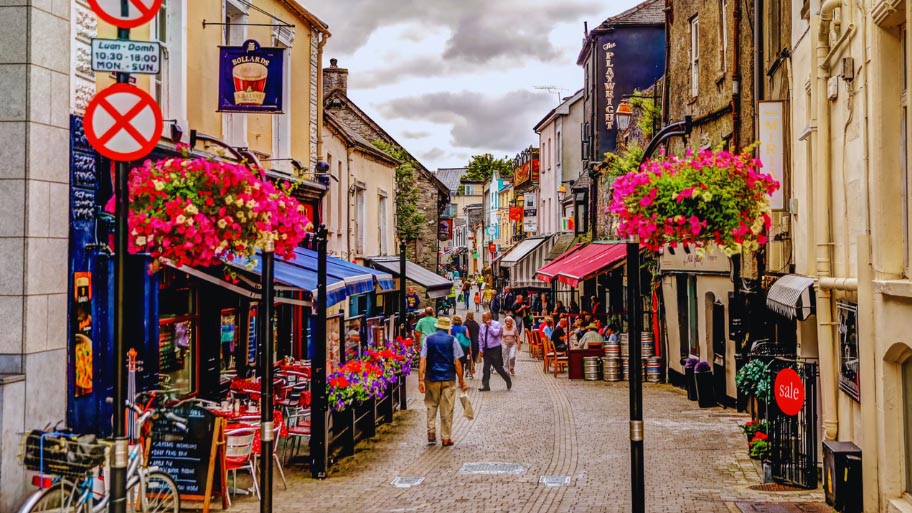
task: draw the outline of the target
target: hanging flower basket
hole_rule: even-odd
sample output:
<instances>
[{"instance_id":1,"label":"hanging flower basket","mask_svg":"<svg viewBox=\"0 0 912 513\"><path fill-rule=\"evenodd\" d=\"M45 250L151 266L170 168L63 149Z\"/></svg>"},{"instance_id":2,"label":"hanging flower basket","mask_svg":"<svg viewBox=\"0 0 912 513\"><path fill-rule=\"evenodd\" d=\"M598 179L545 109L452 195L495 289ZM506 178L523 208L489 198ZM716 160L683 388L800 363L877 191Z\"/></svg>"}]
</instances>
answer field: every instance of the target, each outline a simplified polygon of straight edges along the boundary
<instances>
[{"instance_id":1,"label":"hanging flower basket","mask_svg":"<svg viewBox=\"0 0 912 513\"><path fill-rule=\"evenodd\" d=\"M294 250L313 226L298 201L266 179L262 170L253 170L245 165L213 161L201 158L175 158L148 162L130 172L129 251L136 253L149 253L154 260L153 270L166 260L177 266L205 266L221 264L223 260L248 259L254 256L257 249L262 249L268 237L274 236L276 255L288 258L294 258Z\"/></svg>"},{"instance_id":2,"label":"hanging flower basket","mask_svg":"<svg viewBox=\"0 0 912 513\"><path fill-rule=\"evenodd\" d=\"M626 174L614 182L610 212L619 216L618 236L622 238L638 236L643 247L656 251L666 244L674 248L681 244L692 244L699 248L711 243L721 247L727 256L740 253L744 250L755 251L767 242L767 232L771 224L769 196L781 186L771 175L759 172L762 164L748 153L735 154L725 151L716 152L705 150L695 154L689 149L685 157L669 156L659 160L646 161L639 171Z\"/></svg>"}]
</instances>

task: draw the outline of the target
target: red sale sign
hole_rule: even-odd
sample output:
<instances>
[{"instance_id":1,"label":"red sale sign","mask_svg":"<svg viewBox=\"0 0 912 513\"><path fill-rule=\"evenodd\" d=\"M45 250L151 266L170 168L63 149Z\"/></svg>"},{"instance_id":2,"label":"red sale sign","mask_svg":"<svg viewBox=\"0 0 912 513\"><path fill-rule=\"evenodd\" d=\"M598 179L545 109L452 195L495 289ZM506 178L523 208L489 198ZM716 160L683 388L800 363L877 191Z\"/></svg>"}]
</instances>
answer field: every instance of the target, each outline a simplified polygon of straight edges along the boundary
<instances>
[{"instance_id":1,"label":"red sale sign","mask_svg":"<svg viewBox=\"0 0 912 513\"><path fill-rule=\"evenodd\" d=\"M785 415L792 416L796 416L801 410L804 404L805 398L805 388L801 377L794 369L786 368L779 372L776 377L774 383L774 392L776 403L779 408Z\"/></svg>"}]
</instances>

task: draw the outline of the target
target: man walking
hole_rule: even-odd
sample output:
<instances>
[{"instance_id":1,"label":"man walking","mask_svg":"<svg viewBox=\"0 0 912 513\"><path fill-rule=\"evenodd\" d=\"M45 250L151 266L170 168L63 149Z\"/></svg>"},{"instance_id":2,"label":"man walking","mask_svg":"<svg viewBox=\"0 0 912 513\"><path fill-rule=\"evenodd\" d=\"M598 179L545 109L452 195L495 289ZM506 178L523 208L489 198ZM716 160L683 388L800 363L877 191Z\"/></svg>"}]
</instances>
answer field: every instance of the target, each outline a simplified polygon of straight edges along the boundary
<instances>
[{"instance_id":1,"label":"man walking","mask_svg":"<svg viewBox=\"0 0 912 513\"><path fill-rule=\"evenodd\" d=\"M490 312L485 312L482 317L483 323L480 330L479 337L479 350L483 357L483 366L482 387L478 391L490 391L490 387L491 367L493 367L506 383L508 391L512 386L512 381L509 374L505 370L503 366L502 339L502 326L496 321L492 320Z\"/></svg>"},{"instance_id":2,"label":"man walking","mask_svg":"<svg viewBox=\"0 0 912 513\"><path fill-rule=\"evenodd\" d=\"M427 337L434 333L437 320L434 316L434 308L429 306L425 310L425 316L418 320L415 330L418 334L421 347L424 347Z\"/></svg>"},{"instance_id":3,"label":"man walking","mask_svg":"<svg viewBox=\"0 0 912 513\"><path fill-rule=\"evenodd\" d=\"M442 446L453 446L452 433L453 414L456 394L455 382L458 378L460 390L467 389L460 360L464 353L457 339L448 333L451 326L450 319L442 316L435 324L436 332L430 335L421 349L419 372L419 392L425 394L425 405L427 409L427 423L428 445L436 445L436 425L439 411L442 442Z\"/></svg>"}]
</instances>

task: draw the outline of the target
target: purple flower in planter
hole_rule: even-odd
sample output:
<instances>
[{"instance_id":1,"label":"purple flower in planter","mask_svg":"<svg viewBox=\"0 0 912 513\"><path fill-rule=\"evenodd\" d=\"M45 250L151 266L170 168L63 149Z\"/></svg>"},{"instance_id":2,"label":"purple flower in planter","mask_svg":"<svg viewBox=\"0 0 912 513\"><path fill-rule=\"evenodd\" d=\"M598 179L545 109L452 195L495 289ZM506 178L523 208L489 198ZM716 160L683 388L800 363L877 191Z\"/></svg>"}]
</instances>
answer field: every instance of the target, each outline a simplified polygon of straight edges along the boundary
<instances>
[{"instance_id":1,"label":"purple flower in planter","mask_svg":"<svg viewBox=\"0 0 912 513\"><path fill-rule=\"evenodd\" d=\"M697 373L701 373L710 372L711 370L711 366L708 362L704 361L700 361L695 365L694 370Z\"/></svg>"},{"instance_id":2,"label":"purple flower in planter","mask_svg":"<svg viewBox=\"0 0 912 513\"><path fill-rule=\"evenodd\" d=\"M700 361L699 359L694 357L691 357L686 360L684 367L687 368L692 368L696 366Z\"/></svg>"}]
</instances>

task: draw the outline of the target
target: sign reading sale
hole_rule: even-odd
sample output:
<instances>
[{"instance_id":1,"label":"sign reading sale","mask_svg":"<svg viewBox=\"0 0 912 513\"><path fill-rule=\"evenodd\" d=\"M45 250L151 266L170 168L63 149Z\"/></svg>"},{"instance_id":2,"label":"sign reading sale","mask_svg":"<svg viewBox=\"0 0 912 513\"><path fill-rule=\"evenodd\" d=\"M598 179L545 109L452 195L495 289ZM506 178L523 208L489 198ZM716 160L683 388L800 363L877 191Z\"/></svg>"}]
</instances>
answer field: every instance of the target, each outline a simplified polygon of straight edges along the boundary
<instances>
[{"instance_id":1,"label":"sign reading sale","mask_svg":"<svg viewBox=\"0 0 912 513\"><path fill-rule=\"evenodd\" d=\"M780 371L776 376L774 383L774 392L776 404L785 415L792 416L796 416L802 410L805 400L805 388L801 376L793 369L787 368Z\"/></svg>"}]
</instances>

